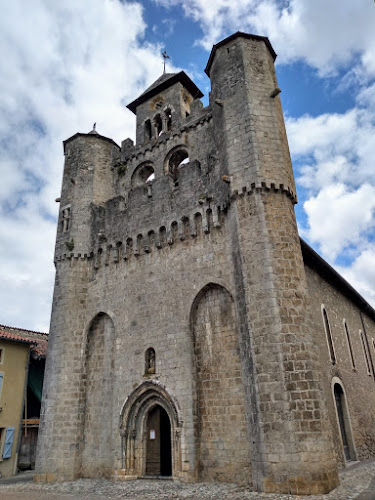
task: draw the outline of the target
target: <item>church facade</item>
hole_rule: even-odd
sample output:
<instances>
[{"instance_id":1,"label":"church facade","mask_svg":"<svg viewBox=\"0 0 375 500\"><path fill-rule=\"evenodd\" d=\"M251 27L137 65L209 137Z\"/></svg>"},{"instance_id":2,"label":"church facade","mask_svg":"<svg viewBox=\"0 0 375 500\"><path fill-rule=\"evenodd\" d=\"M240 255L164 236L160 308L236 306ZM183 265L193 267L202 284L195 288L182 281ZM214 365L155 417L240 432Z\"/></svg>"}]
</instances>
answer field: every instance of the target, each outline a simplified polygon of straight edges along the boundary
<instances>
[{"instance_id":1,"label":"church facade","mask_svg":"<svg viewBox=\"0 0 375 500\"><path fill-rule=\"evenodd\" d=\"M122 480L148 476L168 476L186 481L213 480L251 484L258 491L302 494L328 492L338 484L337 468L347 462L375 455L375 378L374 365L375 312L364 299L307 245L299 239L294 211L297 198L274 64L276 54L267 38L238 32L214 46L205 71L211 80L210 102L205 109L200 101L201 92L185 73L164 74L128 107L136 116L136 145L128 138L119 146L93 129L89 134L78 133L64 142L65 161L55 255L56 276L37 458L37 480L46 481L102 476Z\"/></svg>"}]
</instances>

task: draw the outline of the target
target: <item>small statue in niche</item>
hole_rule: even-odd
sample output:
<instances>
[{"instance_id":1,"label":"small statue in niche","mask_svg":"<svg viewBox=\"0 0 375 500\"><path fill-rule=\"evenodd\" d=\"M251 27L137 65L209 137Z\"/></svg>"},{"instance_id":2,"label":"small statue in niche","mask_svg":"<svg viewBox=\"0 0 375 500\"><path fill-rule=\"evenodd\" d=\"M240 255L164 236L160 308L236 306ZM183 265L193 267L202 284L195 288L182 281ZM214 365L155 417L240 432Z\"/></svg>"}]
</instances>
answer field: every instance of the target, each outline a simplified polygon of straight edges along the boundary
<instances>
[{"instance_id":1,"label":"small statue in niche","mask_svg":"<svg viewBox=\"0 0 375 500\"><path fill-rule=\"evenodd\" d=\"M146 360L146 366L145 373L148 374L155 374L156 361L155 356L155 351L153 348L149 348L146 352L146 357L145 362Z\"/></svg>"}]
</instances>

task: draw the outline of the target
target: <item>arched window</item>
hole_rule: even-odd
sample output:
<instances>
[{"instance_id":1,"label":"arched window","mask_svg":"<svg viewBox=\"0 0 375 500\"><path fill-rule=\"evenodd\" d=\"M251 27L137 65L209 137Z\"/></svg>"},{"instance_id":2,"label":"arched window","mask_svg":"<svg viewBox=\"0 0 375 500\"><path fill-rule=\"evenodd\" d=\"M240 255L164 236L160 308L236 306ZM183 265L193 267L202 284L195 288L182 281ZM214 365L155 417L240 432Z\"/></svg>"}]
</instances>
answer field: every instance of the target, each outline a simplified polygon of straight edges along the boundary
<instances>
[{"instance_id":1,"label":"arched window","mask_svg":"<svg viewBox=\"0 0 375 500\"><path fill-rule=\"evenodd\" d=\"M133 188L134 187L135 187L143 185L143 184L151 182L155 177L154 169L152 164L150 163L143 163L136 168L132 176L131 182Z\"/></svg>"},{"instance_id":2,"label":"arched window","mask_svg":"<svg viewBox=\"0 0 375 500\"><path fill-rule=\"evenodd\" d=\"M354 369L356 368L355 363L353 351L351 341L350 334L346 320L344 318L344 328L345 330L348 347L350 357L352 365L353 370Z\"/></svg>"},{"instance_id":3,"label":"arched window","mask_svg":"<svg viewBox=\"0 0 375 500\"><path fill-rule=\"evenodd\" d=\"M184 147L178 147L166 158L167 162L166 167L166 171L171 174L176 183L178 179L178 170L180 166L189 162L189 155L187 149Z\"/></svg>"},{"instance_id":4,"label":"arched window","mask_svg":"<svg viewBox=\"0 0 375 500\"><path fill-rule=\"evenodd\" d=\"M162 120L160 116L160 114L157 114L154 119L155 131L156 137L159 137L163 131Z\"/></svg>"},{"instance_id":5,"label":"arched window","mask_svg":"<svg viewBox=\"0 0 375 500\"><path fill-rule=\"evenodd\" d=\"M144 130L144 137L146 141L151 139L152 137L152 131L151 122L149 119L145 121Z\"/></svg>"},{"instance_id":6,"label":"arched window","mask_svg":"<svg viewBox=\"0 0 375 500\"><path fill-rule=\"evenodd\" d=\"M146 350L145 355L145 374L155 374L156 370L156 363L155 350L151 347Z\"/></svg>"},{"instance_id":7,"label":"arched window","mask_svg":"<svg viewBox=\"0 0 375 500\"><path fill-rule=\"evenodd\" d=\"M172 114L171 109L168 108L165 112L166 124L166 130L169 131L171 130L172 122Z\"/></svg>"},{"instance_id":8,"label":"arched window","mask_svg":"<svg viewBox=\"0 0 375 500\"><path fill-rule=\"evenodd\" d=\"M326 334L327 341L330 355L330 358L333 365L337 364L336 363L336 359L333 342L330 326L328 319L328 316L326 310L324 306L322 306L322 313L324 326Z\"/></svg>"}]
</instances>

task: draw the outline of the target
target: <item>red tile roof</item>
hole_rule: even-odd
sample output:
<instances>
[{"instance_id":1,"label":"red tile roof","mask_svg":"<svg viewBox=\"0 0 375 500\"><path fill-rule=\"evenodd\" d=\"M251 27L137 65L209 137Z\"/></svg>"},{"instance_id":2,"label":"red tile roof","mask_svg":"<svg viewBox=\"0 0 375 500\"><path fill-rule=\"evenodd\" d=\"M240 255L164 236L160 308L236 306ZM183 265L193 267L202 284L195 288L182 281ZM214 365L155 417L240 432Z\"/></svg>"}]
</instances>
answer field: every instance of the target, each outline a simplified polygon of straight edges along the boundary
<instances>
[{"instance_id":1,"label":"red tile roof","mask_svg":"<svg viewBox=\"0 0 375 500\"><path fill-rule=\"evenodd\" d=\"M48 336L48 333L31 330L24 329L22 328L9 326L0 324L0 330L8 331L12 331L24 332L27 334L36 334L41 335Z\"/></svg>"},{"instance_id":2,"label":"red tile roof","mask_svg":"<svg viewBox=\"0 0 375 500\"><path fill-rule=\"evenodd\" d=\"M0 339L22 342L30 344L32 353L37 357L45 357L47 352L48 338L48 334L19 328L0 325Z\"/></svg>"},{"instance_id":3,"label":"red tile roof","mask_svg":"<svg viewBox=\"0 0 375 500\"><path fill-rule=\"evenodd\" d=\"M32 350L36 355L42 357L46 356L47 352L48 342L47 340L41 340L37 342L37 344Z\"/></svg>"},{"instance_id":4,"label":"red tile roof","mask_svg":"<svg viewBox=\"0 0 375 500\"><path fill-rule=\"evenodd\" d=\"M12 333L1 330L0 331L0 339L2 339L16 341L32 344L36 344L36 342L30 339L17 334Z\"/></svg>"}]
</instances>

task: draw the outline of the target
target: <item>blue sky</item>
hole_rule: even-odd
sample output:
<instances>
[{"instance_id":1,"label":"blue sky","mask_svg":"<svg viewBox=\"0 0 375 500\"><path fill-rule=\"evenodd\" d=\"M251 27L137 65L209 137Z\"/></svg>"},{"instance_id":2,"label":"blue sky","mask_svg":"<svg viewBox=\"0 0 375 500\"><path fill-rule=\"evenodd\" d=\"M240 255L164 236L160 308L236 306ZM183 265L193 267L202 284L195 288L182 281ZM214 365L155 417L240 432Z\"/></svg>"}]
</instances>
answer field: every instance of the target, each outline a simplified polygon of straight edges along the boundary
<instances>
[{"instance_id":1,"label":"blue sky","mask_svg":"<svg viewBox=\"0 0 375 500\"><path fill-rule=\"evenodd\" d=\"M38 330L48 330L54 279L53 255L58 205L54 201L60 193L63 164L62 141L77 132L88 132L96 121L98 132L119 142L135 135L135 117L124 105L136 97L162 73L161 51L166 49L171 58L167 71L185 70L205 94L203 102L208 105L209 80L204 71L212 45L238 30L268 36L278 56L276 66L299 198L296 211L300 234L375 306L375 59L375 8L373 0L236 0L147 0L130 2L115 0L13 1L0 0L3 8L0 20L0 240L0 323Z\"/></svg>"}]
</instances>

